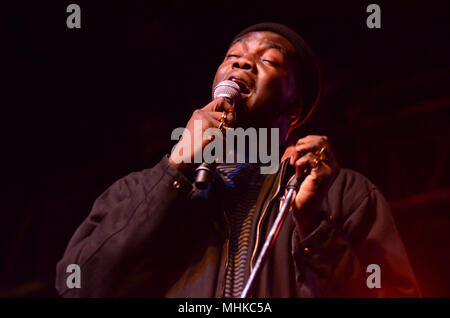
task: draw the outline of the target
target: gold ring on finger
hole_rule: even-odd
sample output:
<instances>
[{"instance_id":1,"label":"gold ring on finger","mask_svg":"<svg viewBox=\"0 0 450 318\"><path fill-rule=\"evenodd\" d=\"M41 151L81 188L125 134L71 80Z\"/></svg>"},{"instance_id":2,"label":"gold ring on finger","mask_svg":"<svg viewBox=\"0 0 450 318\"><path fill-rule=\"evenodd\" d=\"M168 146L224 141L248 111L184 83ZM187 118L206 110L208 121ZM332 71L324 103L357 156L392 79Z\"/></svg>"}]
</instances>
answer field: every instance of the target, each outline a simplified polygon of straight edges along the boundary
<instances>
[{"instance_id":1,"label":"gold ring on finger","mask_svg":"<svg viewBox=\"0 0 450 318\"><path fill-rule=\"evenodd\" d=\"M318 167L319 163L320 163L320 159L316 157L315 157L313 161L312 169L313 167L313 169Z\"/></svg>"},{"instance_id":2,"label":"gold ring on finger","mask_svg":"<svg viewBox=\"0 0 450 318\"><path fill-rule=\"evenodd\" d=\"M326 149L327 151L327 146L323 146L319 151L317 155L319 159L319 161L328 161L328 155Z\"/></svg>"}]
</instances>

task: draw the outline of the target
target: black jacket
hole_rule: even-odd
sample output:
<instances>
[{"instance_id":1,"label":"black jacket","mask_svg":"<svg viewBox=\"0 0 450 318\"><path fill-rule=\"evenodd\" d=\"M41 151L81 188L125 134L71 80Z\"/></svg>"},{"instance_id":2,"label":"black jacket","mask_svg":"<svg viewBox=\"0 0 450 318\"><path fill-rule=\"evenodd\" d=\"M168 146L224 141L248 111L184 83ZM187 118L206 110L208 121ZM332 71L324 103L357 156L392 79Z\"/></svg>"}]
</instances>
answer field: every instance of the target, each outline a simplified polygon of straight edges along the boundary
<instances>
[{"instance_id":1,"label":"black jacket","mask_svg":"<svg viewBox=\"0 0 450 318\"><path fill-rule=\"evenodd\" d=\"M131 174L117 181L96 200L89 216L76 231L57 267L56 288L63 297L222 297L227 259L228 235L227 221L221 208L223 193L220 182L215 183L206 191L194 191L192 184L185 176L170 165L166 156L152 168ZM406 253L386 201L374 185L359 173L342 168L321 207L322 223L301 242L291 216L287 217L271 253L256 282L251 297L418 297L420 293ZM280 193L289 178L285 161L277 173L266 177L258 198L255 219L252 226L250 246L251 255L256 255L277 212ZM81 288L67 288L66 281L68 275L66 269L69 264L78 264L81 269ZM366 271L369 264L378 264L381 270L381 288L368 288L366 281L370 274Z\"/></svg>"}]
</instances>

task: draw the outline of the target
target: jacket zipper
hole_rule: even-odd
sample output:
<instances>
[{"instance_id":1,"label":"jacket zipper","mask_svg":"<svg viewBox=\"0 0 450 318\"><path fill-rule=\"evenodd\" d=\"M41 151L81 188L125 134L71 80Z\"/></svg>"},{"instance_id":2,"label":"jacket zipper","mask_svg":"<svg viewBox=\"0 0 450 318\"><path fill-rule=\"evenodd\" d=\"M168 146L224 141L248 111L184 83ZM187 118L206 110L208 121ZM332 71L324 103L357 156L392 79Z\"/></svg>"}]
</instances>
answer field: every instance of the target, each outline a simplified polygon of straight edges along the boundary
<instances>
[{"instance_id":1,"label":"jacket zipper","mask_svg":"<svg viewBox=\"0 0 450 318\"><path fill-rule=\"evenodd\" d=\"M223 210L224 216L226 223L227 227L226 234L226 258L225 256L226 261L223 275L222 298L226 297L225 296L225 295L226 275L229 263L229 251L230 231L230 224L225 210Z\"/></svg>"},{"instance_id":2,"label":"jacket zipper","mask_svg":"<svg viewBox=\"0 0 450 318\"><path fill-rule=\"evenodd\" d=\"M277 189L275 193L266 205L260 218L258 221L257 230L257 234L256 239L255 246L253 250L250 265L250 274L253 270L253 267L255 259L256 252L259 245L261 227L262 221L264 218L268 208L271 204L273 200L277 197L280 191L281 185L286 168L287 164L282 164L279 181L278 182Z\"/></svg>"},{"instance_id":3,"label":"jacket zipper","mask_svg":"<svg viewBox=\"0 0 450 318\"><path fill-rule=\"evenodd\" d=\"M255 246L253 250L250 265L250 272L252 272L255 255L259 244L259 238L261 229L260 228L263 219L265 215L268 208L274 199L278 196L283 178L283 177L287 164L282 164L279 181L278 182L277 189L275 193L272 197L267 203L263 211L262 215L258 221L257 230L257 234ZM226 261L223 275L222 298L225 296L226 274L228 269L229 263L229 252L230 230L230 224L225 210L223 210L225 220L227 225L227 229L226 233L227 237L226 242L226 258L225 256Z\"/></svg>"}]
</instances>

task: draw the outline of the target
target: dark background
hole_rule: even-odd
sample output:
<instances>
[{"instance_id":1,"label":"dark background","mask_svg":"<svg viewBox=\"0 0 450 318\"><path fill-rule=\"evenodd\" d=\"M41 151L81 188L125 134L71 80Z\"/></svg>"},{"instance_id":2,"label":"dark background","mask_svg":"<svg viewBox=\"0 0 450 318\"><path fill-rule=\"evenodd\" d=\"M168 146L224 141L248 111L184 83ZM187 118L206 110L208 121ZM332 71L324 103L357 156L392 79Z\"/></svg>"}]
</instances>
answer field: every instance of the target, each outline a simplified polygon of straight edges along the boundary
<instances>
[{"instance_id":1,"label":"dark background","mask_svg":"<svg viewBox=\"0 0 450 318\"><path fill-rule=\"evenodd\" d=\"M2 22L6 22L1 52L5 63L2 73L3 147L0 282L0 297L57 297L54 287L55 267L74 231L88 214L93 202L111 183L130 172L150 167L171 149L170 131L186 123L193 109L203 107L209 100L212 79L230 41L238 31L256 22L273 21L284 23L296 29L310 44L320 60L325 84L321 103L309 122L303 126L304 134L329 135L341 166L362 172L379 187L389 202L424 296L431 297L450 297L450 221L449 143L450 129L450 50L449 5L444 1L376 1L381 7L381 29L367 29L366 24L368 1L277 1L219 1L202 3L166 1L127 1L123 3L75 1L81 8L81 29L67 29L66 24L68 1L26 3L3 7Z\"/></svg>"}]
</instances>

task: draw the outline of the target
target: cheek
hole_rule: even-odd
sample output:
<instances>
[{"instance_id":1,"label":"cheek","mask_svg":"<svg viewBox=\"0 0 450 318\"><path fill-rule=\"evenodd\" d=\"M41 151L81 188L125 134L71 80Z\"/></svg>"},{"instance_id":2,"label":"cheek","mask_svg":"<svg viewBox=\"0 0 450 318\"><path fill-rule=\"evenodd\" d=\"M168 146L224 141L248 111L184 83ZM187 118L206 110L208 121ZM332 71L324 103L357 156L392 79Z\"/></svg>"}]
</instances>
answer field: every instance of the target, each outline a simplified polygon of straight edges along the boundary
<instances>
[{"instance_id":1,"label":"cheek","mask_svg":"<svg viewBox=\"0 0 450 318\"><path fill-rule=\"evenodd\" d=\"M286 77L282 82L284 95L286 101L292 102L292 99L295 94L295 82L289 77L290 78Z\"/></svg>"},{"instance_id":2,"label":"cheek","mask_svg":"<svg viewBox=\"0 0 450 318\"><path fill-rule=\"evenodd\" d=\"M284 100L287 94L290 90L289 82L284 74L279 76L271 77L267 80L263 82L260 88L264 90L263 94L267 97L266 98L273 101L277 101Z\"/></svg>"},{"instance_id":3,"label":"cheek","mask_svg":"<svg viewBox=\"0 0 450 318\"><path fill-rule=\"evenodd\" d=\"M215 75L213 82L213 87L217 85L221 80L222 78L223 80L225 73L226 75L226 70L225 63L222 63L218 68Z\"/></svg>"}]
</instances>

